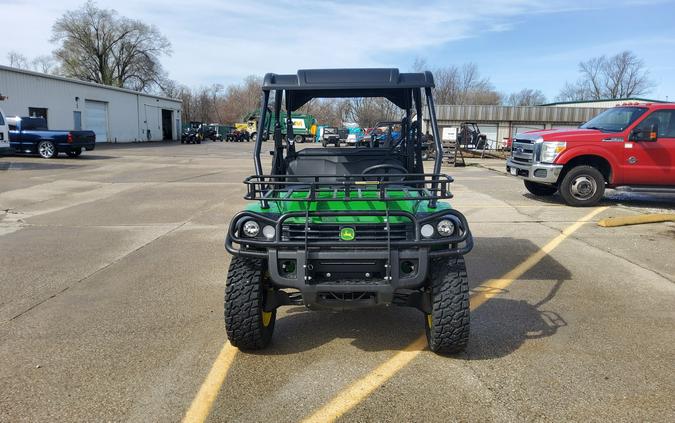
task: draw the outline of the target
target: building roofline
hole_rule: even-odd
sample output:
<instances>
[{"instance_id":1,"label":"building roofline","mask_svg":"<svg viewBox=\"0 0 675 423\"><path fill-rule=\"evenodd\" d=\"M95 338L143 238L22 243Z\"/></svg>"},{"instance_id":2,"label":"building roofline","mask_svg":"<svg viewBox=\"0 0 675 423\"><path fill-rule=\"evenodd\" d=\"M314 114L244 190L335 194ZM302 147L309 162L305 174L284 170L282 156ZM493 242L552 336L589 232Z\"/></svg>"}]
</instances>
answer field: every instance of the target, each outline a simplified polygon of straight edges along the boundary
<instances>
[{"instance_id":1,"label":"building roofline","mask_svg":"<svg viewBox=\"0 0 675 423\"><path fill-rule=\"evenodd\" d=\"M129 89L116 87L70 78L38 72L11 67L3 65L0 65L0 70L18 73L38 77L83 85L96 88L100 88L114 91L123 92L136 95L141 95L147 97L164 100L178 102L182 103L182 100L163 96L150 94Z\"/></svg>"},{"instance_id":2,"label":"building roofline","mask_svg":"<svg viewBox=\"0 0 675 423\"><path fill-rule=\"evenodd\" d=\"M552 106L570 104L586 104L602 102L610 102L614 101L618 102L635 101L641 101L649 103L670 103L670 102L662 100L649 99L638 97L629 97L625 98L610 99L589 100L571 101L556 102L541 104L541 106Z\"/></svg>"}]
</instances>

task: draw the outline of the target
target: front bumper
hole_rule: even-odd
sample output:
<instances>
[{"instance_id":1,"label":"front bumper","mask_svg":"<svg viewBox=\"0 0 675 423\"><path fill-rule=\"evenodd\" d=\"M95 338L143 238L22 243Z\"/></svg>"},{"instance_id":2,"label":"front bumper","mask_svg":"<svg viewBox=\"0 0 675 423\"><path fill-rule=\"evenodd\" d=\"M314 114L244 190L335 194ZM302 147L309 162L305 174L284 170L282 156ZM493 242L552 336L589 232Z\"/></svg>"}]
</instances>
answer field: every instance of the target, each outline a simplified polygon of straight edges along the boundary
<instances>
[{"instance_id":1,"label":"front bumper","mask_svg":"<svg viewBox=\"0 0 675 423\"><path fill-rule=\"evenodd\" d=\"M225 242L226 249L230 254L266 260L271 282L279 288L297 288L302 294L304 303L308 305L319 305L331 298L337 298L346 293L358 293L368 298L367 305L392 303L396 291L402 289L419 289L425 282L431 257L458 256L468 253L473 248L473 239L466 220L462 214L451 208L420 217L404 211L298 212L287 213L275 219L259 213L241 212L232 219ZM284 222L292 218L341 217L350 216L381 216L387 218L381 225L389 227L386 221L391 216L402 216L409 220L414 230L414 236L407 240L370 239L349 241L315 240L311 239L293 240L284 239L282 234ZM446 216L452 216L457 228L454 236L425 239L420 234L420 226ZM274 226L276 230L274 240L239 238L239 229L245 220L254 218L262 224ZM292 263L292 272L285 267L288 263Z\"/></svg>"},{"instance_id":2,"label":"front bumper","mask_svg":"<svg viewBox=\"0 0 675 423\"><path fill-rule=\"evenodd\" d=\"M563 166L554 164L532 163L525 163L515 162L512 158L508 158L506 165L507 172L514 176L530 181L547 184L557 184Z\"/></svg>"}]
</instances>

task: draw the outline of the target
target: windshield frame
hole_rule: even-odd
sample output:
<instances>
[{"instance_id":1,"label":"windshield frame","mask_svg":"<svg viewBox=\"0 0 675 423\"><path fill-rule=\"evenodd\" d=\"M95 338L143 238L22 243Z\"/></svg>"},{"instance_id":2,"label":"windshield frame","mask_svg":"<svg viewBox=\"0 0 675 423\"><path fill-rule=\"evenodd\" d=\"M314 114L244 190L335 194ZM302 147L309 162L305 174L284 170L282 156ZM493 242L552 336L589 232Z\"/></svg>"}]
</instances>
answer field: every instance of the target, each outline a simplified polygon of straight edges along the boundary
<instances>
[{"instance_id":1,"label":"windshield frame","mask_svg":"<svg viewBox=\"0 0 675 423\"><path fill-rule=\"evenodd\" d=\"M630 127L643 116L647 113L648 108L643 106L621 106L607 109L583 124L578 128L583 129L595 129L604 132L610 132L615 133L624 131ZM602 125L610 123L605 121L608 116L619 113L625 112L627 110L632 110L631 115L628 122L623 126L607 127Z\"/></svg>"}]
</instances>

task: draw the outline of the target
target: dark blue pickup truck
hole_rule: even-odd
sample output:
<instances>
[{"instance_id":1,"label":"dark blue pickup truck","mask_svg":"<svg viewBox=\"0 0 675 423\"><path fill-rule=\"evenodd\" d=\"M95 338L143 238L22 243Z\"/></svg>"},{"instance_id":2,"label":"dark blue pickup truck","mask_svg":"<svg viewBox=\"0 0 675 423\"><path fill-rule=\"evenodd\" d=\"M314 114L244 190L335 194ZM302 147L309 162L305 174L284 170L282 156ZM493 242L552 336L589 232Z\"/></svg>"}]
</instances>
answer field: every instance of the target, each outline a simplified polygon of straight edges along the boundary
<instances>
[{"instance_id":1,"label":"dark blue pickup truck","mask_svg":"<svg viewBox=\"0 0 675 423\"><path fill-rule=\"evenodd\" d=\"M83 149L88 151L95 150L95 133L91 131L72 131L48 130L46 120L42 118L28 117L7 117L7 122L9 126L9 138L11 148L17 153L25 153L38 154L44 158L54 158L60 153L65 153L70 157L77 157L82 153Z\"/></svg>"}]
</instances>

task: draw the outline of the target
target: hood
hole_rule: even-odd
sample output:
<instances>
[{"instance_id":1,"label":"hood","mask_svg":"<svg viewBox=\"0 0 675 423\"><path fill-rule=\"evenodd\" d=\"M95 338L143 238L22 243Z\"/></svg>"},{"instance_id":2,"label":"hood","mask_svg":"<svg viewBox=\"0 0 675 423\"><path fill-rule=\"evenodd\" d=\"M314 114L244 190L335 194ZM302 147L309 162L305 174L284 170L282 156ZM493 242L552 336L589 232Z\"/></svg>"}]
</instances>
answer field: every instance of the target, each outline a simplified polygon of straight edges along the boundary
<instances>
[{"instance_id":1,"label":"hood","mask_svg":"<svg viewBox=\"0 0 675 423\"><path fill-rule=\"evenodd\" d=\"M564 141L568 142L581 141L587 142L597 140L599 141L605 138L612 137L621 137L621 133L613 133L592 129L549 129L547 130L529 131L519 135L516 138L536 139L540 137L547 141Z\"/></svg>"},{"instance_id":2,"label":"hood","mask_svg":"<svg viewBox=\"0 0 675 423\"><path fill-rule=\"evenodd\" d=\"M344 211L385 211L387 207L391 211L406 211L416 215L436 212L442 210L452 208L448 203L439 201L436 208L429 208L429 201L392 201L387 203L380 201L352 201L300 202L271 201L268 209L262 209L259 202L250 203L245 210L265 214L279 215L290 212L304 212L309 205L310 211L331 211L335 212ZM313 218L313 223L378 223L383 222L383 217L377 216L343 216L339 217L317 217ZM402 223L408 220L404 218L394 216L390 219L392 223ZM288 223L304 223L304 218L290 218Z\"/></svg>"}]
</instances>

